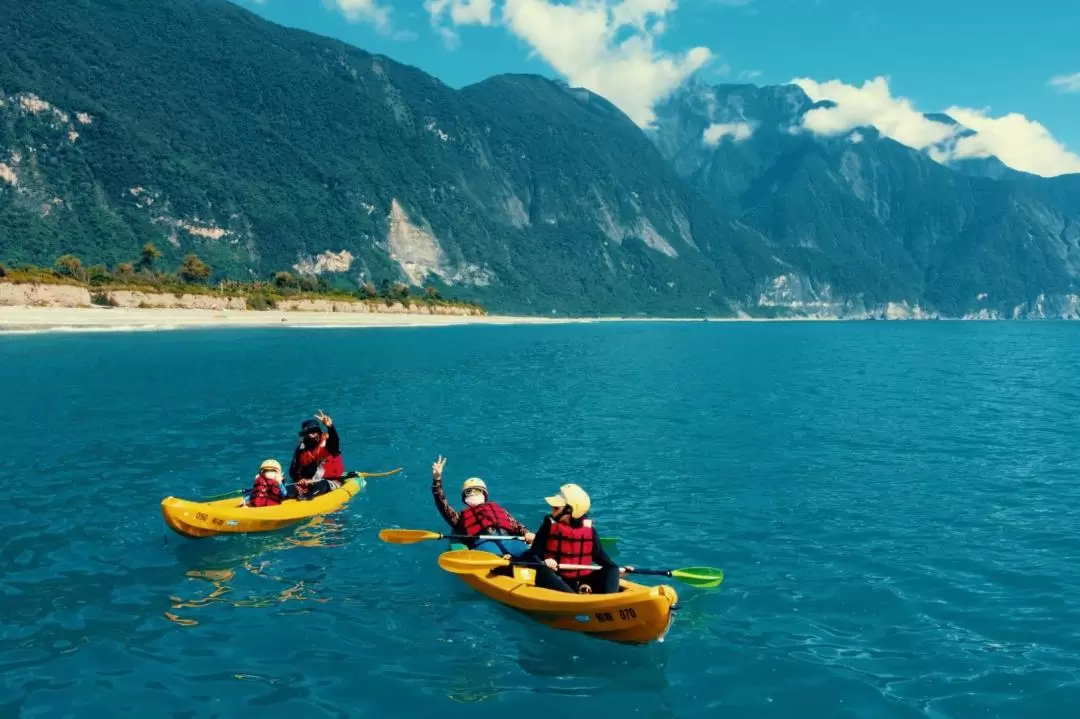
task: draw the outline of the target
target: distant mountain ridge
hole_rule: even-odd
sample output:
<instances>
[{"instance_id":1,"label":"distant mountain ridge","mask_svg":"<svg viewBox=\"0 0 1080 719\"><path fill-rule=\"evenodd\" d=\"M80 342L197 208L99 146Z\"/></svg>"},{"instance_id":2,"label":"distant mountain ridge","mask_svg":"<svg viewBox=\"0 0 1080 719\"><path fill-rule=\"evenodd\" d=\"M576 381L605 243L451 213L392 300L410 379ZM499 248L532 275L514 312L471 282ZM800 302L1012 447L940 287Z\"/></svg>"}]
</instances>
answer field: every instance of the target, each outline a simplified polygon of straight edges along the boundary
<instances>
[{"instance_id":1,"label":"distant mountain ridge","mask_svg":"<svg viewBox=\"0 0 1080 719\"><path fill-rule=\"evenodd\" d=\"M85 263L130 261L146 241L156 242L171 262L194 250L222 277L246 278L288 268L345 285L386 279L450 287L452 297L483 302L490 310L541 313L881 316L1070 316L1076 313L1079 176L1045 180L979 160L948 168L869 129L827 139L788 130L814 105L799 88L688 84L657 108L658 128L645 134L610 102L590 92L529 75L500 75L457 91L418 70L311 33L282 28L223 0L163 0L141 6L118 0L40 0L24 7L0 4L0 20L15 41L0 47L0 261L50 263L63 253L77 253Z\"/></svg>"},{"instance_id":2,"label":"distant mountain ridge","mask_svg":"<svg viewBox=\"0 0 1080 719\"><path fill-rule=\"evenodd\" d=\"M657 128L649 134L680 175L726 213L760 235L792 271L780 290L791 300L854 307L859 301L873 303L902 300L948 316L1071 316L1075 313L1080 251L1080 175L1045 178L1011 170L995 158L940 164L928 155L881 136L874 128L865 127L827 138L792 130L815 105L798 86L707 85L692 82L657 108ZM711 145L706 138L710 126L750 125L754 131L741 137L727 136Z\"/></svg>"}]
</instances>

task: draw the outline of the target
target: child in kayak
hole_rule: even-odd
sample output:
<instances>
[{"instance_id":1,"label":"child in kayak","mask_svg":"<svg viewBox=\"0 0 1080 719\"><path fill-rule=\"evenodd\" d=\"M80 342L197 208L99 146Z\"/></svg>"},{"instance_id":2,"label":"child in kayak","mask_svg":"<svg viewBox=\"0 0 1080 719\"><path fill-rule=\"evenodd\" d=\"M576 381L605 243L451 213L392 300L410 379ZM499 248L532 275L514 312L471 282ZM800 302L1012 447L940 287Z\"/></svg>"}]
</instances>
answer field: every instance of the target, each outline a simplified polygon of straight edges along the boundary
<instances>
[{"instance_id":1,"label":"child in kayak","mask_svg":"<svg viewBox=\"0 0 1080 719\"><path fill-rule=\"evenodd\" d=\"M490 501L486 484L481 478L473 477L465 480L462 486L461 499L467 505L461 512L455 511L447 502L442 486L442 474L446 459L440 455L433 465L432 493L438 510L455 534L473 537L480 535L508 535L506 540L466 540L462 542L470 549L485 551L504 556L516 557L526 551L534 535L497 503Z\"/></svg>"},{"instance_id":2,"label":"child in kayak","mask_svg":"<svg viewBox=\"0 0 1080 719\"><path fill-rule=\"evenodd\" d=\"M259 474L255 477L253 485L246 502L248 506L256 507L273 506L281 503L285 495L280 463L274 459L267 459L260 465Z\"/></svg>"},{"instance_id":3,"label":"child in kayak","mask_svg":"<svg viewBox=\"0 0 1080 719\"><path fill-rule=\"evenodd\" d=\"M576 484L564 484L556 496L544 498L551 508L551 514L545 517L528 552L518 557L519 561L542 563L536 570L535 586L565 592L592 593L617 593L619 589L620 568L602 548L599 536L588 514L591 504L588 494ZM600 570L558 569L559 564L588 565L600 565Z\"/></svg>"},{"instance_id":4,"label":"child in kayak","mask_svg":"<svg viewBox=\"0 0 1080 719\"><path fill-rule=\"evenodd\" d=\"M331 418L320 410L316 413L315 418L303 421L299 434L300 440L294 452L288 473L294 484L290 488L288 498L310 499L338 488L342 485L341 476L345 474L340 448L340 438ZM327 427L324 434L320 421Z\"/></svg>"}]
</instances>

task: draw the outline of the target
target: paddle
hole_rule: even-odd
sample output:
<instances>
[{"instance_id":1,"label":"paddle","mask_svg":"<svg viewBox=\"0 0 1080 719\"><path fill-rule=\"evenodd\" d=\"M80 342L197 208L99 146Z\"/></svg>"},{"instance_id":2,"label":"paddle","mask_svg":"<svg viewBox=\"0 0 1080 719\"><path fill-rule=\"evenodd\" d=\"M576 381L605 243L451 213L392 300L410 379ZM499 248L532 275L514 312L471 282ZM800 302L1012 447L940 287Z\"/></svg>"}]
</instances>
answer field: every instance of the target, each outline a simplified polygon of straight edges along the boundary
<instances>
[{"instance_id":1,"label":"paddle","mask_svg":"<svg viewBox=\"0 0 1080 719\"><path fill-rule=\"evenodd\" d=\"M438 562L439 566L446 571L456 574L476 573L510 565L538 567L542 564L508 560L487 552L471 550L453 550L440 555ZM628 573L671 577L698 588L714 588L724 580L723 570L709 567L694 567L666 570L622 567ZM597 570L601 568L597 565L584 565L560 564L559 569L586 569Z\"/></svg>"},{"instance_id":2,"label":"paddle","mask_svg":"<svg viewBox=\"0 0 1080 719\"><path fill-rule=\"evenodd\" d=\"M383 472L349 472L344 475L336 477L327 477L321 478L328 480L339 481L351 478L359 477L363 478L388 476L399 472L403 469L400 467L395 469ZM235 497L239 497L250 491L250 488L245 488L218 495L209 497L202 500L204 502L218 501ZM298 482L293 482L282 485L285 487L295 486Z\"/></svg>"},{"instance_id":3,"label":"paddle","mask_svg":"<svg viewBox=\"0 0 1080 719\"><path fill-rule=\"evenodd\" d=\"M454 540L503 540L524 539L524 537L516 535L481 535L475 536L451 534L444 534L423 530L397 529L385 529L380 531L379 538L383 541L394 544L411 544L423 541L443 539ZM614 549L617 543L617 538L604 537L599 540L607 549Z\"/></svg>"}]
</instances>

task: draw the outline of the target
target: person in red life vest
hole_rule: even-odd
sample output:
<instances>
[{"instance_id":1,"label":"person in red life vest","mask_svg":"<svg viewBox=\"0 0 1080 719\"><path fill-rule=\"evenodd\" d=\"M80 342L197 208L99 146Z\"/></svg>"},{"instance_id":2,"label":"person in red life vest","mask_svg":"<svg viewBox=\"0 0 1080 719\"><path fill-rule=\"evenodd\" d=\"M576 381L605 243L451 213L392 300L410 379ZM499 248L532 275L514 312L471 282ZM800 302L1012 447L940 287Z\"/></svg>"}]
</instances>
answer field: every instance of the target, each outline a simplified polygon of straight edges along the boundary
<instances>
[{"instance_id":1,"label":"person in red life vest","mask_svg":"<svg viewBox=\"0 0 1080 719\"><path fill-rule=\"evenodd\" d=\"M294 452L288 473L294 483L289 492L289 498L309 499L339 488L343 480L330 478L339 478L345 474L343 461L341 456L339 436L331 418L320 410L315 415L316 419L308 419L303 422L299 433L300 441ZM323 432L320 422L326 426L326 432Z\"/></svg>"},{"instance_id":2,"label":"person in red life vest","mask_svg":"<svg viewBox=\"0 0 1080 719\"><path fill-rule=\"evenodd\" d=\"M452 508L445 497L442 485L442 475L446 460L441 455L432 466L432 492L437 509L455 534L472 537L498 535L513 537L503 540L465 540L461 542L471 549L486 551L501 555L515 557L526 551L534 535L497 503L490 501L486 483L478 477L467 478L462 485L461 498L466 507L459 512Z\"/></svg>"},{"instance_id":3,"label":"person in red life vest","mask_svg":"<svg viewBox=\"0 0 1080 719\"><path fill-rule=\"evenodd\" d=\"M246 502L248 506L257 507L272 506L280 504L284 498L284 493L282 488L281 465L276 459L267 459L260 465L259 474L255 477L254 482Z\"/></svg>"},{"instance_id":4,"label":"person in red life vest","mask_svg":"<svg viewBox=\"0 0 1080 719\"><path fill-rule=\"evenodd\" d=\"M545 517L529 551L518 558L518 561L544 563L536 569L536 586L566 592L591 593L615 593L619 591L620 568L603 549L597 532L588 514L591 504L588 494L576 484L564 484L556 496L545 498L551 509L551 514ZM598 565L600 570L559 569L559 564Z\"/></svg>"}]
</instances>

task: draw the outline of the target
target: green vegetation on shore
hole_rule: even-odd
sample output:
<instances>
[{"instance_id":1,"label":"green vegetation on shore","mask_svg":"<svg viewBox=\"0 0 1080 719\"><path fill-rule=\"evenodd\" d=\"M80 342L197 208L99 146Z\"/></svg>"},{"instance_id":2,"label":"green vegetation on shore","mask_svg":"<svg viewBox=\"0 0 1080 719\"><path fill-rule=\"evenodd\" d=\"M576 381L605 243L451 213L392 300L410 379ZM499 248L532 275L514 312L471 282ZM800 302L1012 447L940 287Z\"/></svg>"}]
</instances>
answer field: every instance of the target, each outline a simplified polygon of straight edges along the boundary
<instances>
[{"instance_id":1,"label":"green vegetation on shore","mask_svg":"<svg viewBox=\"0 0 1080 719\"><path fill-rule=\"evenodd\" d=\"M429 285L419 295L407 284L386 279L378 284L367 281L354 290L330 285L322 277L296 274L284 271L275 272L265 279L255 279L246 282L226 279L210 284L213 269L194 253L189 253L175 272L160 268L161 254L152 243L146 243L137 261L119 263L111 269L102 264L85 266L79 258L69 253L59 257L51 269L25 263L10 268L0 263L0 281L18 284L30 283L71 285L87 288L95 302L109 304L106 293L112 291L136 291L146 293L188 294L244 298L250 310L272 310L283 300L316 300L386 304L400 303L407 307L422 305L461 308L484 312L483 308L476 303L444 298L438 288Z\"/></svg>"}]
</instances>

